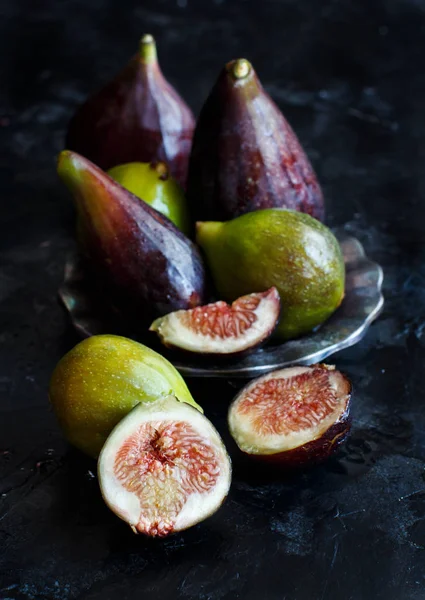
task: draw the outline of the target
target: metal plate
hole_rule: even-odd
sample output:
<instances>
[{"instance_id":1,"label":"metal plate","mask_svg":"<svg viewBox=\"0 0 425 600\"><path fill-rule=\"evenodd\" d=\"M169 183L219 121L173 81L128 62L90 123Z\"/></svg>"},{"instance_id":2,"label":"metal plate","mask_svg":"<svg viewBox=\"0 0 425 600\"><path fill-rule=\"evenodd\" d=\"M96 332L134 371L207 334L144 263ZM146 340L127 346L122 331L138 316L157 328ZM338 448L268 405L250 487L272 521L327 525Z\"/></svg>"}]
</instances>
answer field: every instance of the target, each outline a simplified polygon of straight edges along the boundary
<instances>
[{"instance_id":1,"label":"metal plate","mask_svg":"<svg viewBox=\"0 0 425 600\"><path fill-rule=\"evenodd\" d=\"M382 292L383 270L378 264L368 259L360 242L355 238L336 232L342 248L346 269L346 294L343 302L335 314L317 330L302 338L277 345L269 344L242 358L235 359L225 358L216 359L186 355L182 358L168 352L165 348L161 351L184 376L199 377L252 378L276 369L296 364L306 365L321 361L333 354L358 342L365 334L369 326L378 316L384 304ZM121 333L115 324L96 313L96 303L87 290L87 281L79 259L74 254L66 264L64 281L59 291L59 295L70 315L74 326L83 337L103 333Z\"/></svg>"}]
</instances>

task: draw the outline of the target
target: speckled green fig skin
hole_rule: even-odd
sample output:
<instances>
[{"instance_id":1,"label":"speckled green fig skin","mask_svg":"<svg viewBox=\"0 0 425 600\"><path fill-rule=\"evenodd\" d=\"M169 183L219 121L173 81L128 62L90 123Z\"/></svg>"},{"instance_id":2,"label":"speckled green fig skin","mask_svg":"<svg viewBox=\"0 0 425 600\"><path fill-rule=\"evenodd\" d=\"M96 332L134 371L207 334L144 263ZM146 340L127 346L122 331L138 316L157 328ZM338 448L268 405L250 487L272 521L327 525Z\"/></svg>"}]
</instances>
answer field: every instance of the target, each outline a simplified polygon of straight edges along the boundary
<instances>
[{"instance_id":1,"label":"speckled green fig skin","mask_svg":"<svg viewBox=\"0 0 425 600\"><path fill-rule=\"evenodd\" d=\"M109 335L91 336L77 345L60 360L52 375L49 390L49 398L57 418L67 440L86 454L96 458L108 436L117 423L139 403L155 401L159 397L173 394L181 401L191 405L203 412L199 405L194 401L184 380L171 363L150 348L124 337Z\"/></svg>"},{"instance_id":2,"label":"speckled green fig skin","mask_svg":"<svg viewBox=\"0 0 425 600\"><path fill-rule=\"evenodd\" d=\"M167 164L162 162L150 163L133 162L115 166L106 173L126 189L172 221L186 236L189 232L189 215L183 190L176 180L171 176Z\"/></svg>"},{"instance_id":3,"label":"speckled green fig skin","mask_svg":"<svg viewBox=\"0 0 425 600\"><path fill-rule=\"evenodd\" d=\"M263 291L273 286L278 289L282 304L281 318L276 333L282 339L292 339L308 332L328 318L340 304L344 296L345 272L344 261L338 241L327 227L309 215L286 209L267 209L249 213L227 222L202 222L197 224L197 241L206 254L216 287L221 298L231 301L244 294Z\"/></svg>"}]
</instances>

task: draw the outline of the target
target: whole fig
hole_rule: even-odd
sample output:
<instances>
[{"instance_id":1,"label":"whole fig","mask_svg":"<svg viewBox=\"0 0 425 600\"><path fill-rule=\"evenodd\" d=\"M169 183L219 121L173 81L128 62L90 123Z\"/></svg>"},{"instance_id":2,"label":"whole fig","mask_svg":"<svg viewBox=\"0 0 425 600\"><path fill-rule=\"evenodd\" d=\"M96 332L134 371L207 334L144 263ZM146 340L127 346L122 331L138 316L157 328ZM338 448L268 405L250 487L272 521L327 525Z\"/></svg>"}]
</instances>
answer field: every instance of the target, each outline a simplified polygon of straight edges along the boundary
<instances>
[{"instance_id":1,"label":"whole fig","mask_svg":"<svg viewBox=\"0 0 425 600\"><path fill-rule=\"evenodd\" d=\"M330 229L310 216L293 210L273 208L249 213L227 222L197 222L197 240L206 255L216 288L223 299L231 301L247 293L263 292L273 286L278 290L282 308L281 317L276 333L281 339L293 339L307 333L330 317L344 299L345 267L340 245Z\"/></svg>"},{"instance_id":2,"label":"whole fig","mask_svg":"<svg viewBox=\"0 0 425 600\"><path fill-rule=\"evenodd\" d=\"M83 155L105 170L120 164L136 162L166 161L169 165L171 173L184 188L186 183L188 160L194 127L194 118L191 110L170 84L165 79L158 64L155 41L151 35L147 34L141 38L139 53L131 59L127 66L108 84L88 99L77 111L70 122L66 140L66 147Z\"/></svg>"},{"instance_id":3,"label":"whole fig","mask_svg":"<svg viewBox=\"0 0 425 600\"><path fill-rule=\"evenodd\" d=\"M294 132L274 102L264 90L251 64L246 59L239 59L228 63L222 71L201 112L195 131L189 166L188 187L188 198L191 211L195 220L228 220L254 210L269 208L288 208L307 213L319 220L324 219L324 202L321 189L312 167Z\"/></svg>"},{"instance_id":4,"label":"whole fig","mask_svg":"<svg viewBox=\"0 0 425 600\"><path fill-rule=\"evenodd\" d=\"M125 189L87 159L71 151L63 151L58 157L58 174L73 194L77 212L79 241L96 277L107 284L114 303L124 312L135 317L134 326L144 323L148 325L154 316L160 316L175 310L192 308L203 303L205 298L204 271L202 260L196 246L163 215Z\"/></svg>"},{"instance_id":5,"label":"whole fig","mask_svg":"<svg viewBox=\"0 0 425 600\"><path fill-rule=\"evenodd\" d=\"M172 392L182 402L187 403L201 411L203 410L193 399L183 379L170 362L151 349L130 339L113 335L95 335L79 343L60 360L52 374L49 389L50 402L61 427L68 441L84 452L96 458L111 431L136 405L149 403Z\"/></svg>"}]
</instances>

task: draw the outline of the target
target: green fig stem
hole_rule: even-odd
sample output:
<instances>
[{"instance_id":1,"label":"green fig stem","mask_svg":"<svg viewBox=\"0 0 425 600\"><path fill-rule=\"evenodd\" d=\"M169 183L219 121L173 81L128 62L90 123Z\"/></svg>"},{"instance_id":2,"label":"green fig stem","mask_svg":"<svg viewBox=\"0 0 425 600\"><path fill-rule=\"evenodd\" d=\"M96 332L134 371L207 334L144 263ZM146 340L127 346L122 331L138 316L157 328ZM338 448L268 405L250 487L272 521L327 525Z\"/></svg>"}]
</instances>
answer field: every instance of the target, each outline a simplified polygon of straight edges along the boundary
<instances>
[{"instance_id":1,"label":"green fig stem","mask_svg":"<svg viewBox=\"0 0 425 600\"><path fill-rule=\"evenodd\" d=\"M65 184L71 191L74 187L78 182L81 175L79 160L79 155L69 150L64 150L58 155L57 162L57 172L59 176Z\"/></svg>"},{"instance_id":2,"label":"green fig stem","mask_svg":"<svg viewBox=\"0 0 425 600\"><path fill-rule=\"evenodd\" d=\"M237 80L244 79L248 76L251 71L251 65L248 60L241 58L243 59L238 59L231 62L229 66L230 66L230 72L234 79Z\"/></svg>"},{"instance_id":3,"label":"green fig stem","mask_svg":"<svg viewBox=\"0 0 425 600\"><path fill-rule=\"evenodd\" d=\"M153 64L157 62L157 54L156 45L154 37L150 34L146 34L141 38L140 43L139 52L142 63L147 64Z\"/></svg>"},{"instance_id":4,"label":"green fig stem","mask_svg":"<svg viewBox=\"0 0 425 600\"><path fill-rule=\"evenodd\" d=\"M203 248L210 245L210 241L214 239L224 224L221 222L210 221L206 222L196 222L196 240L199 245Z\"/></svg>"},{"instance_id":5,"label":"green fig stem","mask_svg":"<svg viewBox=\"0 0 425 600\"><path fill-rule=\"evenodd\" d=\"M157 174L159 178L160 179L165 181L169 178L170 174L168 165L164 162L159 161L157 162L151 162L150 166Z\"/></svg>"}]
</instances>

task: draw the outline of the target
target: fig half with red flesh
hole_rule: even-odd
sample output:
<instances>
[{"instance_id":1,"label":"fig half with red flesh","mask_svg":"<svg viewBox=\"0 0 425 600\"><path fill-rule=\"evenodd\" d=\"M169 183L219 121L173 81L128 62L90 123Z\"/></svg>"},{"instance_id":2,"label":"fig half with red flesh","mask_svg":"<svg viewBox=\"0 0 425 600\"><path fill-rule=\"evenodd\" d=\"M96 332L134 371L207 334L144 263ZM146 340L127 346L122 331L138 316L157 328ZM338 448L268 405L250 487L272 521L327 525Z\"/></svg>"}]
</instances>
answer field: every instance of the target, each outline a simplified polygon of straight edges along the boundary
<instances>
[{"instance_id":1,"label":"fig half with red flesh","mask_svg":"<svg viewBox=\"0 0 425 600\"><path fill-rule=\"evenodd\" d=\"M195 353L225 355L240 353L253 349L267 340L274 330L278 322L280 314L280 298L277 288L273 287L265 292L246 295L239 298L230 305L225 302L221 301L187 310L179 310L157 319L152 323L150 330L157 333L164 345Z\"/></svg>"},{"instance_id":2,"label":"fig half with red flesh","mask_svg":"<svg viewBox=\"0 0 425 600\"><path fill-rule=\"evenodd\" d=\"M135 533L142 533L152 537L161 537L189 528L216 512L227 495L231 480L231 463L224 445L218 433L208 419L196 409L179 401L173 396L165 396L151 403L138 405L117 425L108 438L99 457L98 472L101 490L105 502L114 513L129 524Z\"/></svg>"},{"instance_id":3,"label":"fig half with red flesh","mask_svg":"<svg viewBox=\"0 0 425 600\"><path fill-rule=\"evenodd\" d=\"M261 377L248 384L237 396L231 404L228 415L228 423L231 434L239 447L244 453L274 462L280 462L290 466L304 465L311 462L318 462L331 455L345 438L350 428L349 409L351 393L351 385L347 378L332 366L320 365L294 367L278 370Z\"/></svg>"}]
</instances>

